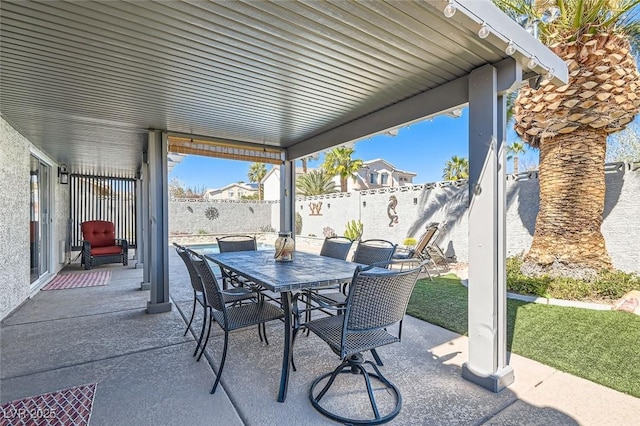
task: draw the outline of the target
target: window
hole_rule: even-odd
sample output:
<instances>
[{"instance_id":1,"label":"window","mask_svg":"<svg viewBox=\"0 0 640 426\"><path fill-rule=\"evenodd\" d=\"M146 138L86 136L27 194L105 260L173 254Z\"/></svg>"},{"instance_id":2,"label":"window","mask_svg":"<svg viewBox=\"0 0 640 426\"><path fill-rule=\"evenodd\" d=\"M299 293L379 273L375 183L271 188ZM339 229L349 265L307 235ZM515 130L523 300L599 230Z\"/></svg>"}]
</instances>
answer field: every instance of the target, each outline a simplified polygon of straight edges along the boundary
<instances>
[{"instance_id":1,"label":"window","mask_svg":"<svg viewBox=\"0 0 640 426\"><path fill-rule=\"evenodd\" d=\"M374 172L370 174L370 183L372 184L376 184L377 182L377 173Z\"/></svg>"},{"instance_id":2,"label":"window","mask_svg":"<svg viewBox=\"0 0 640 426\"><path fill-rule=\"evenodd\" d=\"M389 175L385 173L386 174L381 174L381 185L388 185L388 179Z\"/></svg>"},{"instance_id":3,"label":"window","mask_svg":"<svg viewBox=\"0 0 640 426\"><path fill-rule=\"evenodd\" d=\"M228 194L229 198L233 198L234 196L234 191L229 191Z\"/></svg>"}]
</instances>

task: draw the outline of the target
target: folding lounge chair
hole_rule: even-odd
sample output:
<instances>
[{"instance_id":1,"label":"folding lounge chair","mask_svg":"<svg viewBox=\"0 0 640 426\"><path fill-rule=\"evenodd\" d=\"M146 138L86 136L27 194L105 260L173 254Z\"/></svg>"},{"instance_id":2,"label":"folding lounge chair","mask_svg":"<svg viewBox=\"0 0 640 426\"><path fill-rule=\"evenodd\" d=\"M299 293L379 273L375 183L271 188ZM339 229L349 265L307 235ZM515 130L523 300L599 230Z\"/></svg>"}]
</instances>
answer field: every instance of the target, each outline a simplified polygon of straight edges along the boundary
<instances>
[{"instance_id":1,"label":"folding lounge chair","mask_svg":"<svg viewBox=\"0 0 640 426\"><path fill-rule=\"evenodd\" d=\"M431 246L435 246L435 238L438 233L439 227L438 223L433 223L428 225L425 233L420 238L418 242L414 248L407 250L400 249L394 254L393 259L399 260L415 258L428 261L428 263L432 264L439 277L440 272L431 254L431 250L436 250ZM426 267L425 269L431 281L432 280L432 276ZM438 248L436 249L442 253L442 250ZM443 253L442 257L446 260Z\"/></svg>"}]
</instances>

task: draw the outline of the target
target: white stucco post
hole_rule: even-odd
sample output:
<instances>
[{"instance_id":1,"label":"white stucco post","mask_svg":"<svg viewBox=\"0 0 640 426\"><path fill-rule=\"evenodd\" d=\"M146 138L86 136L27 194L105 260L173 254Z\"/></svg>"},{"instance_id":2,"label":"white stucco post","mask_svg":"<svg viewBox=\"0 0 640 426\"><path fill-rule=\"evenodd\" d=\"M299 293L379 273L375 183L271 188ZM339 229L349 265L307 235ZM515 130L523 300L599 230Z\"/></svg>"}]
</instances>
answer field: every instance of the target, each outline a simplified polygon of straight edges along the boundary
<instances>
[{"instance_id":1,"label":"white stucco post","mask_svg":"<svg viewBox=\"0 0 640 426\"><path fill-rule=\"evenodd\" d=\"M135 224L136 246L134 258L136 260L135 265L135 269L142 267L143 263L140 239L142 234L141 207L142 209L142 174L140 169L136 174L135 185Z\"/></svg>"},{"instance_id":2,"label":"white stucco post","mask_svg":"<svg viewBox=\"0 0 640 426\"><path fill-rule=\"evenodd\" d=\"M141 232L138 238L138 244L140 248L140 258L143 269L143 279L140 288L142 290L150 290L151 286L150 279L150 254L149 247L151 242L148 228L149 224L149 180L148 153L144 151L143 156L143 161L141 167L141 184L140 223L139 228Z\"/></svg>"},{"instance_id":3,"label":"white stucco post","mask_svg":"<svg viewBox=\"0 0 640 426\"><path fill-rule=\"evenodd\" d=\"M514 376L512 368L506 364L506 286L505 255L505 177L504 156L505 98L498 95L498 70L489 64L473 71L469 77L469 147L470 163L469 186L469 291L468 295L469 347L469 358L462 368L463 377L497 393L513 382Z\"/></svg>"},{"instance_id":4,"label":"white stucco post","mask_svg":"<svg viewBox=\"0 0 640 426\"><path fill-rule=\"evenodd\" d=\"M150 300L147 305L147 313L153 313L166 312L172 310L172 304L169 300L168 251L168 188L167 137L166 133L150 129L149 134L148 154L149 166L149 219L148 226L150 245L148 246L150 263Z\"/></svg>"}]
</instances>

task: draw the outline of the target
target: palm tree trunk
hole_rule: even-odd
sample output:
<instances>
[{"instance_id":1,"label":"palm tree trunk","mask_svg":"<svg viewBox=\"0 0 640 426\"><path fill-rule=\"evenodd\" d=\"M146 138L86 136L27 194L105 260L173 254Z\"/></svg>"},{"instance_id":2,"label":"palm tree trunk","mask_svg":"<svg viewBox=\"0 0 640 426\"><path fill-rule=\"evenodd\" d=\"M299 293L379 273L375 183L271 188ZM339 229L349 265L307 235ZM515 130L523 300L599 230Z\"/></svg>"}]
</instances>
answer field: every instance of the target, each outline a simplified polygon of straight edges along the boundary
<instances>
[{"instance_id":1,"label":"palm tree trunk","mask_svg":"<svg viewBox=\"0 0 640 426\"><path fill-rule=\"evenodd\" d=\"M550 266L556 262L575 268L598 270L612 267L611 260L607 252L604 238L601 232L605 197L604 163L606 147L606 133L589 130L578 130L569 134L543 140L540 145L540 168L539 173L540 195L540 207L536 222L535 232L531 248L525 258L525 262L536 264L541 267Z\"/></svg>"},{"instance_id":2,"label":"palm tree trunk","mask_svg":"<svg viewBox=\"0 0 640 426\"><path fill-rule=\"evenodd\" d=\"M347 179L349 179L345 176L341 176L340 179L341 188L341 192L347 192Z\"/></svg>"},{"instance_id":3,"label":"palm tree trunk","mask_svg":"<svg viewBox=\"0 0 640 426\"><path fill-rule=\"evenodd\" d=\"M518 174L519 170L519 161L518 156L514 156L513 159L514 174Z\"/></svg>"}]
</instances>

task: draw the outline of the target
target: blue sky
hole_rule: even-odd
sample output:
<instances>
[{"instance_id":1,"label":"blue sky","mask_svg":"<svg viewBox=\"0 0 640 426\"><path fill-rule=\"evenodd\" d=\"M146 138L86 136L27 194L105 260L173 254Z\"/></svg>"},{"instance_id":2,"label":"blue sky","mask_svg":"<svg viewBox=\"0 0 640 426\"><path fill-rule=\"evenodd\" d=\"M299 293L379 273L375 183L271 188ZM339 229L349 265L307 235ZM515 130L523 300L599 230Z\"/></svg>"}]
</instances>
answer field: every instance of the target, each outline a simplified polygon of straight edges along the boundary
<instances>
[{"instance_id":1,"label":"blue sky","mask_svg":"<svg viewBox=\"0 0 640 426\"><path fill-rule=\"evenodd\" d=\"M454 155L468 157L468 108L464 108L461 118L442 116L401 128L397 136L393 137L381 135L355 143L355 157L366 161L381 157L399 169L417 173L414 183L423 183L439 181L446 161ZM177 178L189 188L218 188L234 182L243 181L248 182L247 174L250 163L231 160L216 159L194 156L188 156L179 164L175 166L170 174L168 179ZM523 165L538 164L538 152L528 147L527 152L520 158L521 170ZM518 139L509 125L508 140L509 144ZM309 164L310 167L318 167L323 158L321 154L320 160ZM509 161L508 172L512 172L512 165Z\"/></svg>"}]
</instances>

